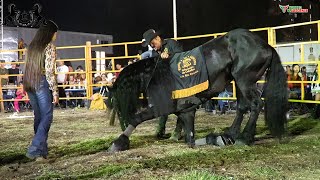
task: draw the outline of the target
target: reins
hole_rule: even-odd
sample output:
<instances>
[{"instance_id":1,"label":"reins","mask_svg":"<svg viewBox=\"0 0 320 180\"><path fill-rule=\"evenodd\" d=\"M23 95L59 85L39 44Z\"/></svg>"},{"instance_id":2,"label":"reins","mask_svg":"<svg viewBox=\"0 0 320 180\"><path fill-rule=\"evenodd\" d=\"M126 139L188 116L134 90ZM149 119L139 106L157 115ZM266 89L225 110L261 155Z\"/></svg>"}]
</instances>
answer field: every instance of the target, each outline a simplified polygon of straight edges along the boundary
<instances>
[{"instance_id":1,"label":"reins","mask_svg":"<svg viewBox=\"0 0 320 180\"><path fill-rule=\"evenodd\" d=\"M147 89L150 83L156 69L158 63L160 59L160 55L155 58L157 58L155 68L154 66L153 70L151 74L151 77L149 79L145 89L145 92L147 92Z\"/></svg>"}]
</instances>

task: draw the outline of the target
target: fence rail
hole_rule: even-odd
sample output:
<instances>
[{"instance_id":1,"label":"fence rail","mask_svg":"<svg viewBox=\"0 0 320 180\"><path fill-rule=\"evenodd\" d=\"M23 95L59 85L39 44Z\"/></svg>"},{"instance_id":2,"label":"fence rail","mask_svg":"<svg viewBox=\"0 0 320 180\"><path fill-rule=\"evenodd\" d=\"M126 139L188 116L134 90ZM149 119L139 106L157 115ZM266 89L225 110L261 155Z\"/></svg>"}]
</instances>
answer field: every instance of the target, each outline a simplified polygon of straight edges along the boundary
<instances>
[{"instance_id":1,"label":"fence rail","mask_svg":"<svg viewBox=\"0 0 320 180\"><path fill-rule=\"evenodd\" d=\"M129 55L129 49L131 45L140 45L142 41L136 41L132 42L126 42L106 44L92 45L91 42L86 42L86 45L73 46L69 46L57 47L57 51L64 50L83 49L85 57L75 58L70 58L60 59L56 61L84 61L85 68L83 73L87 74L86 75L86 82L85 86L86 92L86 96L79 98L60 98L63 99L89 99L93 94L93 88L102 85L93 83L93 74L98 73L114 73L120 71L115 69L115 60L121 60L137 58L140 59L140 55ZM291 60L287 60L282 62L283 65L296 64L313 64L318 65L318 72L320 72L319 58L317 61L306 61L304 57L305 53L304 45L309 44L320 44L320 20L308 22L286 25L274 27L267 27L263 28L249 29L254 32L266 32L268 36L267 40L269 44L275 48L280 47L286 47L291 46L300 45L301 52L300 57L300 61ZM317 25L318 39L319 40L315 41L296 42L290 43L277 43L276 38L276 31L282 29L305 26L307 25ZM120 46L124 46L124 55L101 58L92 58L91 53L93 49L103 47L109 47ZM309 103L320 103L320 101L308 100L304 100L305 96L304 85L309 83L320 83L320 79L313 81L288 81L288 83L301 83L301 99L289 99L290 102ZM92 61L100 61L102 60L110 60L112 65L111 70L95 71L92 70ZM211 37L216 38L227 33L226 31L221 33L216 33L210 34L180 37L175 38L176 40L181 41L185 40ZM232 81L233 93L233 97L227 98L215 97L212 99L223 99L236 100L236 90L234 81ZM14 100L4 100L3 98L2 91L7 89L9 89L0 85L0 94L1 110L3 113L3 101L12 101ZM4 54L10 52L15 52L26 51L26 49L18 49L16 50L4 50L0 51L0 54ZM19 61L15 62L11 62L1 63L0 64L24 64L24 61ZM9 77L7 75L0 75L0 79ZM61 85L58 87L69 87L74 85ZM23 76L23 74L12 74L11 76ZM75 74L80 72L70 72L66 74ZM265 83L265 81L261 80L257 83ZM14 87L14 89L18 89L20 87ZM62 74L60 73L56 72L56 74Z\"/></svg>"}]
</instances>

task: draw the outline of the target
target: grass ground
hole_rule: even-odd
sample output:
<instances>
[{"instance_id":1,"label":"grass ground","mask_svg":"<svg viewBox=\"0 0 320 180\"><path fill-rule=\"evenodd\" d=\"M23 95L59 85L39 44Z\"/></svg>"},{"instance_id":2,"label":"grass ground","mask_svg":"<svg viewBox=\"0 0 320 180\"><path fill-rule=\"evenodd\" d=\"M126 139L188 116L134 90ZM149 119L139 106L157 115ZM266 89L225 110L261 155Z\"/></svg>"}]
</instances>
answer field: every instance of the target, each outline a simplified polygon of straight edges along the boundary
<instances>
[{"instance_id":1,"label":"grass ground","mask_svg":"<svg viewBox=\"0 0 320 180\"><path fill-rule=\"evenodd\" d=\"M121 132L120 126L109 127L106 112L90 111L82 109L55 110L54 119L49 136L49 159L45 162L37 162L28 160L24 155L33 135L33 118L15 119L9 119L7 114L0 114L0 179L138 179L244 179L320 179L320 158L319 154L320 148L320 121L309 118L308 115L298 116L293 116L288 124L288 137L281 143L277 140L270 137L263 121L263 115L260 116L257 127L256 143L252 146L230 146L221 148L212 146L206 146L190 149L182 142L173 142L169 140L158 140L153 136L155 129L156 120L142 123L131 137L131 149L120 153L111 154L106 151L110 144ZM196 137L203 137L211 132L222 132L226 127L230 126L235 115L231 114L220 116L198 110L196 124ZM167 133L173 129L175 116L170 116ZM31 112L26 112L19 115L31 115Z\"/></svg>"}]
</instances>

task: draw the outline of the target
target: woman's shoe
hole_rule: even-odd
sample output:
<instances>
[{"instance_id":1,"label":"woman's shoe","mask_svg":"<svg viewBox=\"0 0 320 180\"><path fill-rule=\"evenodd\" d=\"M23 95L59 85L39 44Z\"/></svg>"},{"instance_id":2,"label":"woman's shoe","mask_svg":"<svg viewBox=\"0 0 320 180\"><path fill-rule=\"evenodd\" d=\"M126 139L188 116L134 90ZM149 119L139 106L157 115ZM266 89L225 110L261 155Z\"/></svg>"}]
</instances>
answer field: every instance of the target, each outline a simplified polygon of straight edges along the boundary
<instances>
[{"instance_id":1,"label":"woman's shoe","mask_svg":"<svg viewBox=\"0 0 320 180\"><path fill-rule=\"evenodd\" d=\"M47 156L36 154L32 154L28 152L26 153L26 157L32 160L41 161L45 160L46 158L47 160Z\"/></svg>"}]
</instances>

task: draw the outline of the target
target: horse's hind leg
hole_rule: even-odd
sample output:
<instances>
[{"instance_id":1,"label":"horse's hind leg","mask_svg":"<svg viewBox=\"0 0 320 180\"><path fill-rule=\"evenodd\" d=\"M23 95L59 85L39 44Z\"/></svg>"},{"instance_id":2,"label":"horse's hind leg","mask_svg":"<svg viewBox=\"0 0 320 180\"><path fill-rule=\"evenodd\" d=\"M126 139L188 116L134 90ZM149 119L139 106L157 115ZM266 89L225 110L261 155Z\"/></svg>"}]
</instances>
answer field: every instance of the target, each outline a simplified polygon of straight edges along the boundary
<instances>
[{"instance_id":1,"label":"horse's hind leg","mask_svg":"<svg viewBox=\"0 0 320 180\"><path fill-rule=\"evenodd\" d=\"M263 105L263 103L260 97L260 93L257 89L256 84L254 84L250 86L245 86L244 83L242 87L239 87L243 94L245 99L247 99L247 102L250 102L250 108L251 112L250 115L249 120L246 125L241 135L240 140L241 141L236 141L236 143L240 143L251 144L254 142L254 138L256 131L256 124L258 117ZM245 142L241 142L242 139Z\"/></svg>"},{"instance_id":2,"label":"horse's hind leg","mask_svg":"<svg viewBox=\"0 0 320 180\"><path fill-rule=\"evenodd\" d=\"M244 97L239 89L239 88L236 89L237 99L237 105L236 116L232 124L225 132L225 133L227 136L231 136L233 139L237 139L240 133L241 125L243 121L244 115L249 109L248 103Z\"/></svg>"}]
</instances>

